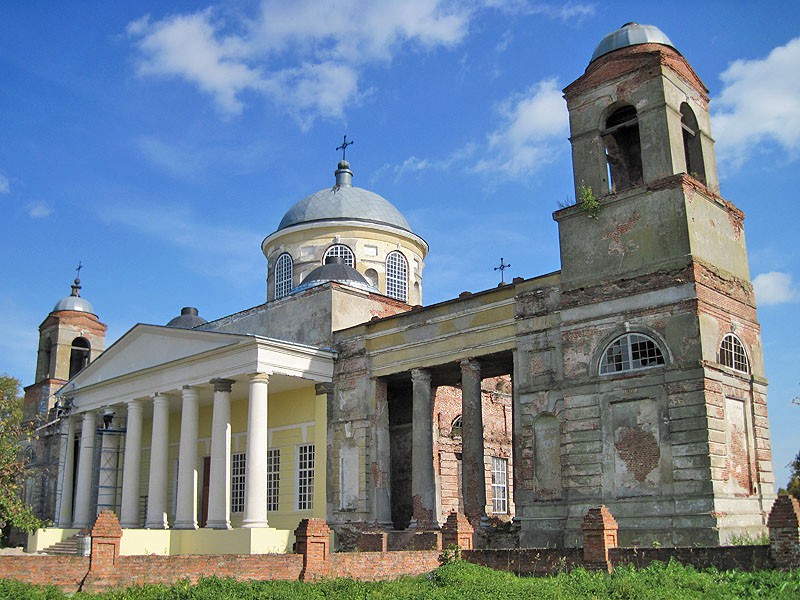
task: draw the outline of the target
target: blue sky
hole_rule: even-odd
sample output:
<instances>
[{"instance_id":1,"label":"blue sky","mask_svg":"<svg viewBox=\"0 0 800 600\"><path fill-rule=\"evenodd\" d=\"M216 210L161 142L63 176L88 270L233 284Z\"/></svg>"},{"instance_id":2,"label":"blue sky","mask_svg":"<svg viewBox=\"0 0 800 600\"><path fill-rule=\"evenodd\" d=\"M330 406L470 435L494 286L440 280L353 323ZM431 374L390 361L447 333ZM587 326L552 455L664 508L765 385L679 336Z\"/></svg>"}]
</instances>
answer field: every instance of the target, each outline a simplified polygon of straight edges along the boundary
<instances>
[{"instance_id":1,"label":"blue sky","mask_svg":"<svg viewBox=\"0 0 800 600\"><path fill-rule=\"evenodd\" d=\"M83 261L83 293L109 328L109 345L136 322L164 323L190 304L209 320L264 301L266 265L259 246L294 201L331 184L343 133L356 142L347 152L358 184L392 200L431 247L425 270L425 304L496 286L500 256L512 265L506 276L530 277L559 269L557 230L550 214L573 196L566 113L560 90L582 74L599 39L628 21L658 25L671 39L710 89L722 195L744 211L751 274L756 285L766 364L777 483L786 484L786 465L800 448L800 407L791 403L800 393L798 217L800 130L800 7L790 3L702 2L685 11L673 3L621 2L552 4L514 0L440 2L436 0L265 1L195 2L55 2L33 0L0 4L0 209L2 232L0 369L32 384L38 326L59 298L67 294L77 261Z\"/></svg>"}]
</instances>

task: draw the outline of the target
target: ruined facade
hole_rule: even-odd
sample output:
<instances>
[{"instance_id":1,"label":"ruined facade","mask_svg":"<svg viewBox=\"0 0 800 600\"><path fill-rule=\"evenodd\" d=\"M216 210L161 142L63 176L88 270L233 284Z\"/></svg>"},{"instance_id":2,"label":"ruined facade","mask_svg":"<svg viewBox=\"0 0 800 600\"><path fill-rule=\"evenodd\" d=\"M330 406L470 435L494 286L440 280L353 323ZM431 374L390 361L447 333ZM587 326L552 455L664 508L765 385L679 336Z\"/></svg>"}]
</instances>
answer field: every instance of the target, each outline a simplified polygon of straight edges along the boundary
<instances>
[{"instance_id":1,"label":"ruined facade","mask_svg":"<svg viewBox=\"0 0 800 600\"><path fill-rule=\"evenodd\" d=\"M606 504L619 522L621 545L717 545L740 533L761 534L774 496L763 359L745 247L742 212L719 195L706 87L665 35L655 27L627 24L601 41L584 74L564 90L570 122L576 204L556 211L562 270L429 306L420 306L426 244L387 200L353 186L349 162L339 162L335 185L297 202L261 246L268 263L267 303L207 323L192 313L166 327L137 325L97 360L71 378L60 394L72 409L58 421L66 440L60 456L56 515L62 529L85 526L100 507L118 511L125 529L247 531L247 535L216 533L166 536L166 548L209 549L255 552L280 546L271 532L300 517L325 517L342 541L365 529L436 531L454 509L485 533L512 519L520 546L574 546L581 542L581 522L589 507ZM124 444L96 434L103 429L123 431ZM280 449L280 467L269 461Z\"/></svg>"}]
</instances>

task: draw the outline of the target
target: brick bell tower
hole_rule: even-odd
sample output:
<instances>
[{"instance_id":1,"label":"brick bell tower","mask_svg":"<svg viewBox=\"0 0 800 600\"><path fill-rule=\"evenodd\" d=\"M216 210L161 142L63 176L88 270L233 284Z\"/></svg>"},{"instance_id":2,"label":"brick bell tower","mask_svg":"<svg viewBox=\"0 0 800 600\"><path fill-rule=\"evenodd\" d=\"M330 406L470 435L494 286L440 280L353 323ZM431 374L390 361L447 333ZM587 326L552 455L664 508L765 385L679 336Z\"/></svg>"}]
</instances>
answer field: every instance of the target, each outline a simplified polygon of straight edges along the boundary
<instances>
[{"instance_id":1,"label":"brick bell tower","mask_svg":"<svg viewBox=\"0 0 800 600\"><path fill-rule=\"evenodd\" d=\"M629 23L602 39L583 75L563 90L569 111L576 205L554 213L559 229L562 269L561 292L562 336L565 356L588 356L568 377L587 377L601 406L604 451L608 456L600 460L601 497L620 521L620 531L640 529L620 543L723 544L734 534L761 534L774 494L766 402L766 383L755 299L749 273L743 225L744 213L720 196L706 87L667 36L656 27ZM639 456L643 447L652 447L646 457Z\"/></svg>"},{"instance_id":2,"label":"brick bell tower","mask_svg":"<svg viewBox=\"0 0 800 600\"><path fill-rule=\"evenodd\" d=\"M39 344L35 379L35 383L25 388L25 418L32 419L38 416L46 417L54 405L56 392L71 378L103 352L105 343L106 325L100 322L90 302L80 296L80 280L77 276L71 287L71 294L60 300L39 327Z\"/></svg>"}]
</instances>

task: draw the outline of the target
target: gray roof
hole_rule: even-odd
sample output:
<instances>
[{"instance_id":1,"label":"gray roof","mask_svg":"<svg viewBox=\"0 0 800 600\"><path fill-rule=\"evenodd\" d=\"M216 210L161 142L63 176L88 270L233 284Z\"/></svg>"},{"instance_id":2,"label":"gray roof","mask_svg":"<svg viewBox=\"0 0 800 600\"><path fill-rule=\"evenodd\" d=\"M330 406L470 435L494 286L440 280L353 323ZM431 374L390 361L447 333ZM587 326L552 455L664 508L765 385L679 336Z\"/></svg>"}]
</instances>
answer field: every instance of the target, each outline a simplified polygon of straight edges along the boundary
<instances>
[{"instance_id":1,"label":"gray roof","mask_svg":"<svg viewBox=\"0 0 800 600\"><path fill-rule=\"evenodd\" d=\"M602 56L615 50L625 47L648 43L656 43L669 46L677 50L672 42L658 27L651 25L643 25L633 22L625 24L619 29L605 36L595 50L591 58L591 62Z\"/></svg>"},{"instance_id":2,"label":"gray roof","mask_svg":"<svg viewBox=\"0 0 800 600\"><path fill-rule=\"evenodd\" d=\"M94 314L93 308L90 302L79 296L67 296L58 301L52 312L61 311L71 311L84 312Z\"/></svg>"},{"instance_id":3,"label":"gray roof","mask_svg":"<svg viewBox=\"0 0 800 600\"><path fill-rule=\"evenodd\" d=\"M191 307L183 307L179 316L175 317L169 321L166 325L168 327L191 329L207 323L207 320L199 316L197 308Z\"/></svg>"},{"instance_id":4,"label":"gray roof","mask_svg":"<svg viewBox=\"0 0 800 600\"><path fill-rule=\"evenodd\" d=\"M379 290L373 286L354 268L342 263L329 263L316 268L309 273L297 287L289 293L294 294L332 281L369 292L379 293Z\"/></svg>"},{"instance_id":5,"label":"gray roof","mask_svg":"<svg viewBox=\"0 0 800 600\"><path fill-rule=\"evenodd\" d=\"M354 220L389 225L411 232L409 224L397 208L380 195L351 185L352 173L349 169L349 163L342 160L336 173L336 182L333 187L324 189L304 198L298 202L285 214L278 227L278 231L302 223L333 220Z\"/></svg>"}]
</instances>

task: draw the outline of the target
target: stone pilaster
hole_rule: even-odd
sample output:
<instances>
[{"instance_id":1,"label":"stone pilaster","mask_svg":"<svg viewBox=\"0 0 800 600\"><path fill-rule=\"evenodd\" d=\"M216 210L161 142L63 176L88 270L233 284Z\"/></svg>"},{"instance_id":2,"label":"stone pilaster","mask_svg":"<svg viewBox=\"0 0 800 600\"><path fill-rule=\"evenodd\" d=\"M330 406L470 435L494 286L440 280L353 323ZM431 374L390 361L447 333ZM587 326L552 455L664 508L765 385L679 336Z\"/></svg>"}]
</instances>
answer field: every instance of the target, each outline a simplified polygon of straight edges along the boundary
<instances>
[{"instance_id":1,"label":"stone pilaster","mask_svg":"<svg viewBox=\"0 0 800 600\"><path fill-rule=\"evenodd\" d=\"M212 422L212 430L208 517L206 527L216 529L230 529L230 492L231 448L230 396L233 380L225 379L214 379L210 382L214 385L214 396Z\"/></svg>"},{"instance_id":2,"label":"stone pilaster","mask_svg":"<svg viewBox=\"0 0 800 600\"><path fill-rule=\"evenodd\" d=\"M174 529L198 529L197 519L198 478L197 459L199 412L198 401L198 393L196 389L188 385L182 387L182 405L178 473L177 503Z\"/></svg>"},{"instance_id":3,"label":"stone pilaster","mask_svg":"<svg viewBox=\"0 0 800 600\"><path fill-rule=\"evenodd\" d=\"M269 374L258 373L251 376L249 396L247 451L245 469L245 491L244 512L242 526L251 528L268 527L267 506L268 432L268 394Z\"/></svg>"},{"instance_id":4,"label":"stone pilaster","mask_svg":"<svg viewBox=\"0 0 800 600\"><path fill-rule=\"evenodd\" d=\"M142 400L134 400L127 403L127 420L122 481L122 496L120 513L121 519L121 526L127 528L137 528L141 526L139 510L139 502L141 482L141 446L143 422L143 412L144 408Z\"/></svg>"},{"instance_id":5,"label":"stone pilaster","mask_svg":"<svg viewBox=\"0 0 800 600\"><path fill-rule=\"evenodd\" d=\"M148 501L145 527L149 529L168 529L167 512L167 487L169 435L169 398L162 394L154 394L153 399L153 414L148 487Z\"/></svg>"}]
</instances>

